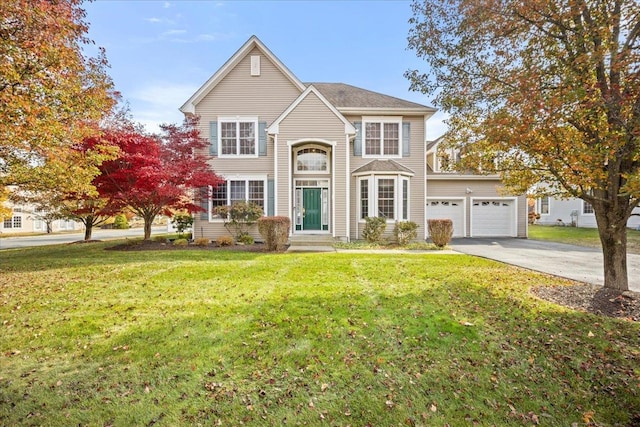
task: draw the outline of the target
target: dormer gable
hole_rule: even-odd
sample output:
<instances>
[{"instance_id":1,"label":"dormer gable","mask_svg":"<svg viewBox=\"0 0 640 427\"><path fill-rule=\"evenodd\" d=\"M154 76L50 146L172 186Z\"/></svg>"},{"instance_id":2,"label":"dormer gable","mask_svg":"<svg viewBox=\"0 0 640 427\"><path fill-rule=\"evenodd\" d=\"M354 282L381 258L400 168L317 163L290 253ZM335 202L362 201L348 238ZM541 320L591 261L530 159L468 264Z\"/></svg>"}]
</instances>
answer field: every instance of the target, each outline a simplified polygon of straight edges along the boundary
<instances>
[{"instance_id":1,"label":"dormer gable","mask_svg":"<svg viewBox=\"0 0 640 427\"><path fill-rule=\"evenodd\" d=\"M427 164L433 172L443 173L443 172L454 172L454 165L460 161L461 157L461 151L457 148L444 146L445 139L444 135L433 141L427 143L427 149L426 158Z\"/></svg>"},{"instance_id":2,"label":"dormer gable","mask_svg":"<svg viewBox=\"0 0 640 427\"><path fill-rule=\"evenodd\" d=\"M250 76L256 78L260 78L264 64L262 60L262 56L272 63L291 83L301 93L307 88L255 35L250 37L238 51L191 96L179 109L186 114L195 114L196 110L196 105L206 97L235 67L249 55L250 57ZM255 55L258 51L261 55Z\"/></svg>"}]
</instances>

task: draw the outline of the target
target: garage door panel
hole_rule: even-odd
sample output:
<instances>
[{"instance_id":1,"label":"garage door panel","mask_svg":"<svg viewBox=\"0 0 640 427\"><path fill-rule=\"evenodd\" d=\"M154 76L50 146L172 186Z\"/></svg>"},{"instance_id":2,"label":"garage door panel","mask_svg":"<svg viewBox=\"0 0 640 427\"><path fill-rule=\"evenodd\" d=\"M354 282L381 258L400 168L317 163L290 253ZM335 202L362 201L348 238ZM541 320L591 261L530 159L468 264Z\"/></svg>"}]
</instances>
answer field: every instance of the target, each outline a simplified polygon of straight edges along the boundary
<instances>
[{"instance_id":1,"label":"garage door panel","mask_svg":"<svg viewBox=\"0 0 640 427\"><path fill-rule=\"evenodd\" d=\"M472 212L471 227L473 237L501 237L514 235L515 204L513 200L503 200L497 199L495 200L479 200L473 201L471 208Z\"/></svg>"},{"instance_id":2,"label":"garage door panel","mask_svg":"<svg viewBox=\"0 0 640 427\"><path fill-rule=\"evenodd\" d=\"M464 221L465 217L464 210L464 204L462 200L452 199L439 199L437 200L431 200L427 201L427 206L426 211L427 215L427 219L451 219L453 224L453 237L464 237Z\"/></svg>"}]
</instances>

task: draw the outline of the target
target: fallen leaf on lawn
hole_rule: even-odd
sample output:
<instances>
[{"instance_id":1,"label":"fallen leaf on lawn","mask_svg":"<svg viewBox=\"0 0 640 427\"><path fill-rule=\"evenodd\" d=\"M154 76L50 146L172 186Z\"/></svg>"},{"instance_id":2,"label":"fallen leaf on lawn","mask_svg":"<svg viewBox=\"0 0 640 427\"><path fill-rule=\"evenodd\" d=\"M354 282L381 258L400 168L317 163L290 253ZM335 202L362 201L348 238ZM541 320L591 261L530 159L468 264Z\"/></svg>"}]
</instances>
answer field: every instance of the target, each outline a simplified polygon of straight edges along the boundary
<instances>
[{"instance_id":1,"label":"fallen leaf on lawn","mask_svg":"<svg viewBox=\"0 0 640 427\"><path fill-rule=\"evenodd\" d=\"M329 386L328 384L324 383L321 386L321 391L323 392L327 390Z\"/></svg>"},{"instance_id":2,"label":"fallen leaf on lawn","mask_svg":"<svg viewBox=\"0 0 640 427\"><path fill-rule=\"evenodd\" d=\"M437 412L437 406L435 404L431 404L430 408L431 412Z\"/></svg>"},{"instance_id":3,"label":"fallen leaf on lawn","mask_svg":"<svg viewBox=\"0 0 640 427\"><path fill-rule=\"evenodd\" d=\"M593 334L590 330L588 333L588 337L593 337L596 335L594 334Z\"/></svg>"},{"instance_id":4,"label":"fallen leaf on lawn","mask_svg":"<svg viewBox=\"0 0 640 427\"><path fill-rule=\"evenodd\" d=\"M384 403L386 403L387 407L392 408L394 406L394 402L392 400L388 400Z\"/></svg>"}]
</instances>

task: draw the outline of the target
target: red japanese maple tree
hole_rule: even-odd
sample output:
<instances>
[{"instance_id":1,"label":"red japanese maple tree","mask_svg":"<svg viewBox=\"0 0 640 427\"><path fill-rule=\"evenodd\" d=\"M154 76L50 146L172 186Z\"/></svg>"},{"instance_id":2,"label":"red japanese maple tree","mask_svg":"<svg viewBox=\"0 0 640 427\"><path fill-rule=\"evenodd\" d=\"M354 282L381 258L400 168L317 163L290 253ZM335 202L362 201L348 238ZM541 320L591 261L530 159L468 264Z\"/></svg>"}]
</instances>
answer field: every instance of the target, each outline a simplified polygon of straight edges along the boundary
<instances>
[{"instance_id":1,"label":"red japanese maple tree","mask_svg":"<svg viewBox=\"0 0 640 427\"><path fill-rule=\"evenodd\" d=\"M179 126L172 124L161 125L161 135L150 135L134 128L127 128L105 133L104 137L120 148L120 156L116 159L104 162L101 167L101 174L93 181L100 195L108 199L108 210L114 213L127 208L144 220L144 240L150 240L152 222L158 214L172 215L173 210L185 210L189 212L201 211L197 198L202 196L203 192L195 191L198 187L215 186L222 180L210 169L205 157L196 153L208 143L200 137L197 118L189 117Z\"/></svg>"}]
</instances>

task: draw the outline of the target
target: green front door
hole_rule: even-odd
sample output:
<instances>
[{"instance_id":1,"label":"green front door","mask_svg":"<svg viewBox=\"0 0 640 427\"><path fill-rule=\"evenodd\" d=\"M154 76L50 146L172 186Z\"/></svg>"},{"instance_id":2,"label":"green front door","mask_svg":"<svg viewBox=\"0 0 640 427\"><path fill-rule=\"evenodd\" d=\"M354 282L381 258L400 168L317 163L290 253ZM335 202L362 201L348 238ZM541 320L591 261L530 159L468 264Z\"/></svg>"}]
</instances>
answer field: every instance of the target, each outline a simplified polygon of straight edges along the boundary
<instances>
[{"instance_id":1,"label":"green front door","mask_svg":"<svg viewBox=\"0 0 640 427\"><path fill-rule=\"evenodd\" d=\"M321 230L321 188L304 188L303 191L303 230Z\"/></svg>"}]
</instances>

